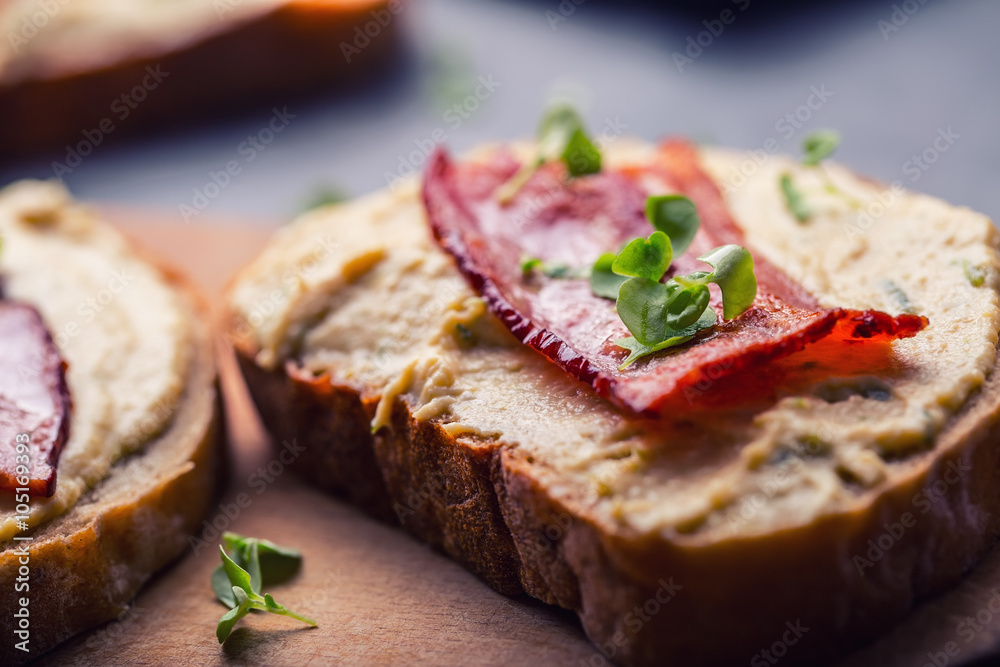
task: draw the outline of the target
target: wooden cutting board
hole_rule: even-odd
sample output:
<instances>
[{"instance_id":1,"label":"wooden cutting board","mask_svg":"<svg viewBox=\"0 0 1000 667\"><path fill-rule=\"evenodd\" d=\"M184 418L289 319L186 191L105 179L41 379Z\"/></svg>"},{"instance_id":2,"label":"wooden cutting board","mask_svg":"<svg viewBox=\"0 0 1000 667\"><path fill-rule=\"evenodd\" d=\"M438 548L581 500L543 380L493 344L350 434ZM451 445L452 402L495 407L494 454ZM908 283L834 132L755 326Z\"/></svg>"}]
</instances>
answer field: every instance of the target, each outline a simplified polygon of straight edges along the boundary
<instances>
[{"instance_id":1,"label":"wooden cutting board","mask_svg":"<svg viewBox=\"0 0 1000 667\"><path fill-rule=\"evenodd\" d=\"M207 547L190 550L142 590L131 609L116 620L74 639L41 659L42 665L167 664L327 665L332 664L474 665L530 664L578 666L609 664L587 640L573 614L526 598L511 599L498 594L464 569L409 536L303 484L276 459L230 357L224 356L222 365L232 463L230 482L221 503L208 517L231 530L299 548L305 554L301 572L289 582L269 589L278 602L319 621L314 630L284 617L261 614L242 620L225 646L215 639L215 626L226 609L214 599L208 576L218 563L217 538L205 533ZM953 591L921 603L891 634L842 663L843 667L965 665L987 656L1000 656L1000 550L995 550ZM187 225L166 215L109 210L109 216L142 246L190 275L216 303L227 278L260 250L272 228L221 221ZM241 510L233 501L241 492L250 496L250 504Z\"/></svg>"}]
</instances>

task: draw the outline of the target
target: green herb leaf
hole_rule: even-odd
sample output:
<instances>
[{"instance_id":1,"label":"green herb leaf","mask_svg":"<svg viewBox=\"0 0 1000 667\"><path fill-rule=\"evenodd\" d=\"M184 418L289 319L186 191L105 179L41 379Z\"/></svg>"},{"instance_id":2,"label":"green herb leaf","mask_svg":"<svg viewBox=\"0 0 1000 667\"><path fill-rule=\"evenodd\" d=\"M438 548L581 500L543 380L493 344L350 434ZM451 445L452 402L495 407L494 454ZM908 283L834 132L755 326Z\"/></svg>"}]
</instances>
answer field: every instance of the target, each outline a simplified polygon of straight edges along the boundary
<instances>
[{"instance_id":1,"label":"green herb leaf","mask_svg":"<svg viewBox=\"0 0 1000 667\"><path fill-rule=\"evenodd\" d=\"M237 604L232 592L232 585L226 572L222 565L216 567L211 576L211 582L212 588L216 595L216 597L228 607L233 607Z\"/></svg>"},{"instance_id":2,"label":"green herb leaf","mask_svg":"<svg viewBox=\"0 0 1000 667\"><path fill-rule=\"evenodd\" d=\"M527 274L537 271L551 278L562 279L587 279L590 275L590 271L584 267L574 267L567 264L557 263L547 263L537 258L523 258L521 266L522 273Z\"/></svg>"},{"instance_id":3,"label":"green herb leaf","mask_svg":"<svg viewBox=\"0 0 1000 667\"><path fill-rule=\"evenodd\" d=\"M784 173L780 179L780 186L785 198L786 206L799 223L808 221L811 216L811 212L809 208L805 203L804 197L794 184L790 174Z\"/></svg>"},{"instance_id":4,"label":"green herb leaf","mask_svg":"<svg viewBox=\"0 0 1000 667\"><path fill-rule=\"evenodd\" d=\"M670 299L679 288L675 283L665 284L646 278L635 277L628 280L621 285L617 302L617 312L628 329L637 340L644 345L654 346L668 338L667 313L667 305Z\"/></svg>"},{"instance_id":5,"label":"green herb leaf","mask_svg":"<svg viewBox=\"0 0 1000 667\"><path fill-rule=\"evenodd\" d=\"M586 135L584 123L579 114L568 104L559 104L550 107L543 116L538 129L538 145L536 158L525 163L508 181L497 188L495 196L502 205L510 202L542 164L557 160L564 161L571 176L575 177L598 172L601 167L601 157L598 150Z\"/></svg>"},{"instance_id":6,"label":"green herb leaf","mask_svg":"<svg viewBox=\"0 0 1000 667\"><path fill-rule=\"evenodd\" d=\"M653 346L647 346L638 341L635 337L627 337L614 340L615 344L631 352L619 367L619 370L624 370L638 359L662 350L682 344L691 340L693 335L684 335L682 336L673 336Z\"/></svg>"},{"instance_id":7,"label":"green herb leaf","mask_svg":"<svg viewBox=\"0 0 1000 667\"><path fill-rule=\"evenodd\" d=\"M896 302L901 312L914 314L913 305L905 291L896 283L890 279L884 279L878 282L880 287L886 291Z\"/></svg>"},{"instance_id":8,"label":"green herb leaf","mask_svg":"<svg viewBox=\"0 0 1000 667\"><path fill-rule=\"evenodd\" d=\"M545 162L560 159L565 153L575 133L584 131L584 123L581 117L574 108L566 104L558 104L548 108L543 116L538 129L538 144L539 162Z\"/></svg>"},{"instance_id":9,"label":"green herb leaf","mask_svg":"<svg viewBox=\"0 0 1000 667\"><path fill-rule=\"evenodd\" d=\"M686 275L678 275L673 278L672 279L683 287L691 287L699 285L706 285L711 282L712 272L696 271Z\"/></svg>"},{"instance_id":10,"label":"green herb leaf","mask_svg":"<svg viewBox=\"0 0 1000 667\"><path fill-rule=\"evenodd\" d=\"M678 291L668 303L666 322L668 327L675 330L682 330L696 323L705 312L709 305L710 297L709 289L703 285L696 285Z\"/></svg>"},{"instance_id":11,"label":"green herb leaf","mask_svg":"<svg viewBox=\"0 0 1000 667\"><path fill-rule=\"evenodd\" d=\"M680 256L685 252L695 237L700 225L700 220L695 204L685 196L678 195L649 196L646 206L646 215L656 230L664 232L669 237L674 254Z\"/></svg>"},{"instance_id":12,"label":"green herb leaf","mask_svg":"<svg viewBox=\"0 0 1000 667\"><path fill-rule=\"evenodd\" d=\"M821 130L810 134L804 138L802 147L804 154L802 161L804 165L814 166L833 153L839 145L840 141L840 137L837 132L830 130Z\"/></svg>"},{"instance_id":13,"label":"green herb leaf","mask_svg":"<svg viewBox=\"0 0 1000 667\"><path fill-rule=\"evenodd\" d=\"M624 247L612 264L612 270L619 275L642 278L652 281L659 281L670 266L673 254L670 238L663 231L655 231L646 239L639 238L632 241Z\"/></svg>"},{"instance_id":14,"label":"green herb leaf","mask_svg":"<svg viewBox=\"0 0 1000 667\"><path fill-rule=\"evenodd\" d=\"M624 370L637 360L643 357L690 341L698 331L714 325L718 321L714 310L708 308L694 324L687 328L680 331L672 331L670 336L661 342L651 346L645 345L633 337L628 337L614 340L615 344L629 351L629 355L618 368Z\"/></svg>"},{"instance_id":15,"label":"green herb leaf","mask_svg":"<svg viewBox=\"0 0 1000 667\"><path fill-rule=\"evenodd\" d=\"M251 603L248 595L239 586L233 586L231 592L234 597L236 606L228 611L220 620L217 627L217 638L220 644L228 638L237 622L249 613Z\"/></svg>"},{"instance_id":16,"label":"green herb leaf","mask_svg":"<svg viewBox=\"0 0 1000 667\"><path fill-rule=\"evenodd\" d=\"M232 585L241 588L249 595L253 595L254 593L249 573L231 559L220 544L220 551L222 559L222 566Z\"/></svg>"},{"instance_id":17,"label":"green herb leaf","mask_svg":"<svg viewBox=\"0 0 1000 667\"><path fill-rule=\"evenodd\" d=\"M707 280L716 283L721 288L723 299L723 317L727 320L733 319L747 310L752 304L757 292L757 283L753 269L753 259L749 251L739 245L725 245L714 249L708 254L697 258L712 266L715 270Z\"/></svg>"},{"instance_id":18,"label":"green herb leaf","mask_svg":"<svg viewBox=\"0 0 1000 667\"><path fill-rule=\"evenodd\" d=\"M577 129L571 136L561 157L565 163L571 176L576 177L597 173L601 170L601 154L591 141L587 137L581 129Z\"/></svg>"},{"instance_id":19,"label":"green herb leaf","mask_svg":"<svg viewBox=\"0 0 1000 667\"><path fill-rule=\"evenodd\" d=\"M221 618L217 628L217 638L221 644L231 633L237 621L251 610L261 610L294 618L315 627L315 621L290 610L277 603L270 594L260 595L262 556L280 563L299 562L301 557L298 551L281 547L269 541L226 533L223 538L225 543L231 547L237 559L245 561L251 571L249 572L233 559L228 556L224 547L220 546L222 574L228 578L231 588L227 595L222 592L218 569L212 574L212 585L217 597L224 602L231 600L232 608Z\"/></svg>"},{"instance_id":20,"label":"green herb leaf","mask_svg":"<svg viewBox=\"0 0 1000 667\"><path fill-rule=\"evenodd\" d=\"M590 282L592 292L597 296L617 301L620 286L630 278L613 273L612 266L617 256L612 253L607 253L600 256L596 261L591 271Z\"/></svg>"},{"instance_id":21,"label":"green herb leaf","mask_svg":"<svg viewBox=\"0 0 1000 667\"><path fill-rule=\"evenodd\" d=\"M984 284L986 277L986 273L978 266L967 260L963 260L963 264L964 272L966 277L972 286L979 287Z\"/></svg>"},{"instance_id":22,"label":"green herb leaf","mask_svg":"<svg viewBox=\"0 0 1000 667\"><path fill-rule=\"evenodd\" d=\"M306 212L318 208L346 201L351 198L342 189L331 186L323 186L315 190L307 200L305 205L300 212Z\"/></svg>"},{"instance_id":23,"label":"green herb leaf","mask_svg":"<svg viewBox=\"0 0 1000 667\"><path fill-rule=\"evenodd\" d=\"M259 594L262 586L262 582L261 569L259 555L259 544L257 538L251 538L244 543L243 548L244 560L247 564L244 568L248 573L250 577L251 587L252 591Z\"/></svg>"},{"instance_id":24,"label":"green herb leaf","mask_svg":"<svg viewBox=\"0 0 1000 667\"><path fill-rule=\"evenodd\" d=\"M248 537L226 531L222 536L228 556L240 567L248 571L253 582L254 574L249 557L250 542L256 542L259 555L260 584L253 589L259 591L262 586L277 584L287 580L296 574L301 565L301 554L298 550L278 545L266 539ZM221 564L212 573L212 586L219 600L231 608L235 603L230 590L231 585L224 569Z\"/></svg>"}]
</instances>

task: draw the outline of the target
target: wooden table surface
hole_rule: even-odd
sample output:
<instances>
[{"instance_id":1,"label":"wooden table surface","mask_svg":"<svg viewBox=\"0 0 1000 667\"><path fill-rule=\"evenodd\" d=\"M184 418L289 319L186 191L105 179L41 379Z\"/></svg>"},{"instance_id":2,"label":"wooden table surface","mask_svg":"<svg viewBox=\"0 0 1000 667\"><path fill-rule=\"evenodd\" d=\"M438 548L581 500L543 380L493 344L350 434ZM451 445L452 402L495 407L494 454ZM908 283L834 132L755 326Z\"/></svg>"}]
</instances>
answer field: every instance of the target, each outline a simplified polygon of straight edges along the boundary
<instances>
[{"instance_id":1,"label":"wooden table surface","mask_svg":"<svg viewBox=\"0 0 1000 667\"><path fill-rule=\"evenodd\" d=\"M146 586L121 618L76 638L40 659L42 665L168 664L315 665L341 664L456 665L532 664L577 666L609 664L588 642L573 614L525 598L511 599L497 593L456 564L399 530L373 520L354 508L304 485L292 472L278 474L263 489L254 472L276 460L229 356L222 359L232 464L229 486L208 521L225 516L231 530L299 548L304 554L302 571L289 582L269 589L279 603L319 621L314 629L283 617L259 613L241 621L226 644L219 646L214 629L225 608L215 600L208 579L218 562L217 537L205 533L207 548L191 549ZM956 589L920 604L891 634L842 663L844 667L964 665L989 655L1000 655L1000 550L994 550ZM257 252L267 238L268 229L227 222L183 225L171 216L117 212L108 213L138 243L189 274L216 303L228 276ZM251 504L235 513L233 499L242 492L250 495ZM963 620L978 615L977 631L964 631Z\"/></svg>"}]
</instances>

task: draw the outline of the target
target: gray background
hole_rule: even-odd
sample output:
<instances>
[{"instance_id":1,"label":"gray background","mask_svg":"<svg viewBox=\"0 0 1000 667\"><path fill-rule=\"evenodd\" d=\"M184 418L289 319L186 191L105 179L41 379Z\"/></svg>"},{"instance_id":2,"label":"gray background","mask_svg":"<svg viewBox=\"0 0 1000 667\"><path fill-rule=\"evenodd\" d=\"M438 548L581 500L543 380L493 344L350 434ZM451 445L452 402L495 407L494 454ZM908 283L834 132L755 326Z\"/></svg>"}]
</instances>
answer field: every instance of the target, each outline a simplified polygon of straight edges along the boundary
<instances>
[{"instance_id":1,"label":"gray background","mask_svg":"<svg viewBox=\"0 0 1000 667\"><path fill-rule=\"evenodd\" d=\"M196 219L209 219L211 213L272 222L290 218L324 187L355 195L381 188L407 155L440 128L456 151L483 141L532 135L542 106L554 94L570 94L580 102L594 132L616 117L627 133L650 139L681 132L702 141L755 149L774 136L785 151L795 152L807 130L832 126L845 137L837 158L864 174L933 194L996 216L1000 211L998 102L1000 3L986 1L910 0L903 2L766 3L761 0L738 0L664 8L654 4L563 0L576 9L553 27L547 12L559 13L560 1L524 2L408 0L402 18L409 45L394 73L354 94L288 103L293 122L250 163L237 151L241 142L267 125L268 109L248 110L224 122L99 148L65 179L78 197L166 209L183 224L178 208L230 160L240 160L242 170ZM480 75L500 84L457 128L444 114L446 100L462 99ZM776 124L807 101L812 86L823 87L833 94L791 138ZM727 7L734 17L718 36L702 35L703 52L680 71L671 54L682 51ZM959 136L917 180L903 170L912 157L931 147L940 130ZM49 158L3 167L0 183L24 176L52 176ZM896 10L897 30L885 32Z\"/></svg>"}]
</instances>

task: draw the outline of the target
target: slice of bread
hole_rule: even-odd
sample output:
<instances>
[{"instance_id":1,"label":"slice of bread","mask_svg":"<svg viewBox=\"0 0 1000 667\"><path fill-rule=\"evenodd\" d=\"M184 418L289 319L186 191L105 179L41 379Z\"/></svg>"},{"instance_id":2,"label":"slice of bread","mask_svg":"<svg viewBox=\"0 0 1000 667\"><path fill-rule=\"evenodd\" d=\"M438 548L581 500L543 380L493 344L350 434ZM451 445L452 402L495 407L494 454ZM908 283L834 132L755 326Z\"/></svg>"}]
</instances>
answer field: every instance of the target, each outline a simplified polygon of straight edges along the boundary
<instances>
[{"instance_id":1,"label":"slice of bread","mask_svg":"<svg viewBox=\"0 0 1000 667\"><path fill-rule=\"evenodd\" d=\"M229 336L264 422L275 435L307 444L296 466L305 477L402 526L452 556L500 592L528 595L575 611L603 657L626 664L767 664L770 655L790 664L830 659L885 631L922 597L950 585L990 547L1000 529L1000 494L996 489L1000 403L996 348L1000 326L998 234L986 217L927 197L869 182L834 164L825 169L843 196L831 194L818 173L776 155L747 177L743 155L705 148L701 155L754 248L815 294L824 306L917 311L931 321L925 332L893 344L893 364L868 376L832 379L752 413L701 414L697 409L656 422L625 414L510 336L463 280L451 260L430 238L417 183L313 212L283 230L229 288ZM815 215L807 225L787 212L778 182L786 171L809 196ZM621 141L606 149L606 166L640 166L655 158L655 148Z\"/></svg>"},{"instance_id":2,"label":"slice of bread","mask_svg":"<svg viewBox=\"0 0 1000 667\"><path fill-rule=\"evenodd\" d=\"M75 634L121 615L145 581L181 554L214 497L221 468L222 425L213 346L203 302L177 275L151 266L94 213L70 201L66 192L55 183L21 182L0 192L0 229L5 241L0 256L3 297L34 306L42 315L69 368L67 378L73 403L69 439L59 463L55 497L31 499L30 531L12 527L13 498L0 498L0 605L5 611L0 628L6 639L0 646L0 658L6 664L26 662ZM27 627L14 613L27 608ZM145 301L149 311L134 312Z\"/></svg>"},{"instance_id":3,"label":"slice of bread","mask_svg":"<svg viewBox=\"0 0 1000 667\"><path fill-rule=\"evenodd\" d=\"M5 37L0 47L0 138L4 145L3 158L10 159L50 149L64 169L72 170L98 146L151 127L161 127L246 108L246 104L289 105L293 95L320 90L324 85L359 81L387 62L397 46L399 4L389 9L385 0L249 0L109 2L105 0L13 0L0 4L0 27Z\"/></svg>"}]
</instances>

